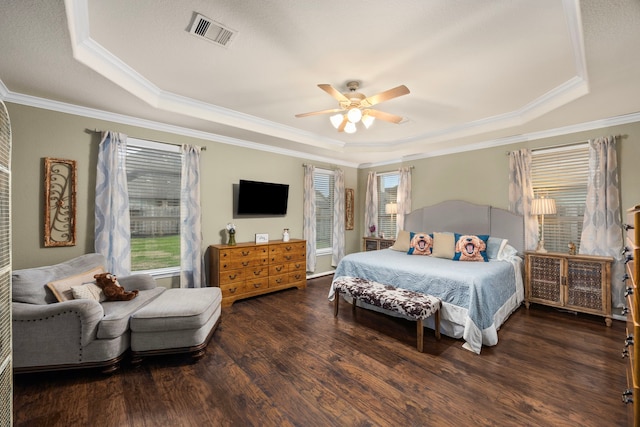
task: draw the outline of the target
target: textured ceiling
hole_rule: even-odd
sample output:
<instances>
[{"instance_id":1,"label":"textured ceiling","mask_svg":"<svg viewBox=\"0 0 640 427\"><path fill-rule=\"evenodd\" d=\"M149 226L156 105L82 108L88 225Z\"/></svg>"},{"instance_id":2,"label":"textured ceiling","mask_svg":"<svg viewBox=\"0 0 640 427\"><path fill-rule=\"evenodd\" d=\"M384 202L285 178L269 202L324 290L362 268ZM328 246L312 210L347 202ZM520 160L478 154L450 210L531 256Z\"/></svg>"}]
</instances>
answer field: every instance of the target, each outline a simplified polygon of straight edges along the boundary
<instances>
[{"instance_id":1,"label":"textured ceiling","mask_svg":"<svg viewBox=\"0 0 640 427\"><path fill-rule=\"evenodd\" d=\"M356 165L387 162L521 140L553 130L571 129L601 120L640 120L640 3L636 0L539 0L458 0L365 1L223 0L71 0L51 2L16 0L4 4L0 35L0 97L8 101L39 106L199 136L206 139L246 145ZM370 129L351 134L339 133L330 125L327 114L296 119L297 113L336 108L339 103L316 86L326 82L344 93L346 81L359 80L361 93L370 96L404 83L412 93L378 104L373 108L405 118L399 125L378 120ZM222 47L188 33L195 12L238 31L229 47Z\"/></svg>"}]
</instances>

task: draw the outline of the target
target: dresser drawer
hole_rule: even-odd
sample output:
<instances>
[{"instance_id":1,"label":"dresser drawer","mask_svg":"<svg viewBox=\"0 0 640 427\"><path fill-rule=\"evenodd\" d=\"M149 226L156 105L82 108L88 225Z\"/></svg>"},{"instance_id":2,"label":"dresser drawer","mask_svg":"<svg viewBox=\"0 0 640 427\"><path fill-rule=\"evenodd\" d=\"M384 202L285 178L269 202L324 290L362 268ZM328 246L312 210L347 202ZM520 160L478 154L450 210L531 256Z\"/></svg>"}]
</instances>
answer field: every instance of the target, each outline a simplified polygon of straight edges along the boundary
<instances>
[{"instance_id":1,"label":"dresser drawer","mask_svg":"<svg viewBox=\"0 0 640 427\"><path fill-rule=\"evenodd\" d=\"M287 264L283 263L280 263L276 264L270 264L269 267L269 272L271 276L273 276L287 273L289 268Z\"/></svg>"},{"instance_id":2,"label":"dresser drawer","mask_svg":"<svg viewBox=\"0 0 640 427\"><path fill-rule=\"evenodd\" d=\"M282 274L280 275L274 276L270 276L269 279L269 286L270 288L282 286L288 284L288 274Z\"/></svg>"},{"instance_id":3,"label":"dresser drawer","mask_svg":"<svg viewBox=\"0 0 640 427\"><path fill-rule=\"evenodd\" d=\"M225 284L220 285L221 292L223 298L227 297L231 297L239 295L246 293L245 282L239 282L235 283Z\"/></svg>"},{"instance_id":4,"label":"dresser drawer","mask_svg":"<svg viewBox=\"0 0 640 427\"><path fill-rule=\"evenodd\" d=\"M226 284L237 282L244 282L245 278L245 269L240 268L240 269L229 270L219 271L219 279L218 283L221 285Z\"/></svg>"},{"instance_id":5,"label":"dresser drawer","mask_svg":"<svg viewBox=\"0 0 640 427\"><path fill-rule=\"evenodd\" d=\"M262 278L254 279L250 279L246 281L245 288L246 293L257 291L268 288L268 284L269 280L266 276Z\"/></svg>"},{"instance_id":6,"label":"dresser drawer","mask_svg":"<svg viewBox=\"0 0 640 427\"><path fill-rule=\"evenodd\" d=\"M304 272L306 275L306 260L304 259L299 261L293 262L288 265L288 271L291 272Z\"/></svg>"},{"instance_id":7,"label":"dresser drawer","mask_svg":"<svg viewBox=\"0 0 640 427\"><path fill-rule=\"evenodd\" d=\"M288 283L299 282L305 280L306 280L306 272L301 271L297 271L295 272L290 272L288 278Z\"/></svg>"}]
</instances>

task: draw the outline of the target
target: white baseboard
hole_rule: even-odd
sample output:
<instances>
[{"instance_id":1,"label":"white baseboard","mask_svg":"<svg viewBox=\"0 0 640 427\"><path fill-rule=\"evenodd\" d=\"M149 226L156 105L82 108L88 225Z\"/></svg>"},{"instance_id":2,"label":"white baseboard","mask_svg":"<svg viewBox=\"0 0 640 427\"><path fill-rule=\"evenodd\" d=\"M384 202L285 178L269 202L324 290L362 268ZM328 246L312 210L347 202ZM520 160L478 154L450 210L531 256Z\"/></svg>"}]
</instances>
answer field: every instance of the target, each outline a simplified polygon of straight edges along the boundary
<instances>
[{"instance_id":1,"label":"white baseboard","mask_svg":"<svg viewBox=\"0 0 640 427\"><path fill-rule=\"evenodd\" d=\"M316 273L306 275L307 280L311 279L325 276L334 274L334 271L327 271L325 272Z\"/></svg>"}]
</instances>

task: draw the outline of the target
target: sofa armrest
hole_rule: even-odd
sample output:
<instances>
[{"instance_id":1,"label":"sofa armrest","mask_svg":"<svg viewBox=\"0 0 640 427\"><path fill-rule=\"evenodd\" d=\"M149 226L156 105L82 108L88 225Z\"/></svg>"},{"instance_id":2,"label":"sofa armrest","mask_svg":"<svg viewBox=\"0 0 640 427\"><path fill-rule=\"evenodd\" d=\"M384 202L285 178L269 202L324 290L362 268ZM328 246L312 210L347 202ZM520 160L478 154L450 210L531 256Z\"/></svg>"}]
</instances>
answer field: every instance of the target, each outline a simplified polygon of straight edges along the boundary
<instances>
[{"instance_id":1,"label":"sofa armrest","mask_svg":"<svg viewBox=\"0 0 640 427\"><path fill-rule=\"evenodd\" d=\"M147 274L136 274L128 276L118 277L118 281L121 286L127 291L138 290L142 291L143 290L153 289L157 287L157 284L155 280L151 275Z\"/></svg>"},{"instance_id":2,"label":"sofa armrest","mask_svg":"<svg viewBox=\"0 0 640 427\"><path fill-rule=\"evenodd\" d=\"M30 341L37 346L40 341L44 342L48 341L54 343L63 336L67 337L71 335L74 340L84 346L96 338L98 326L104 315L104 311L102 305L96 301L87 299L78 299L43 305L12 302L12 320L14 331L14 341Z\"/></svg>"}]
</instances>

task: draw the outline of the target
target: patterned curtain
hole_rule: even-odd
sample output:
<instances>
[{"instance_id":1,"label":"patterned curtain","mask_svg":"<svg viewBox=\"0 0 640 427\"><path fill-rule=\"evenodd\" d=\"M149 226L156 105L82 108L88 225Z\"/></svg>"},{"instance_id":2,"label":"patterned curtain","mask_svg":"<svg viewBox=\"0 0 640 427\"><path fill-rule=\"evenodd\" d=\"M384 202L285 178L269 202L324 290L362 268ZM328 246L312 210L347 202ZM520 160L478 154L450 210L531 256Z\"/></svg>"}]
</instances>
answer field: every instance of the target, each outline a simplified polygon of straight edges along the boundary
<instances>
[{"instance_id":1,"label":"patterned curtain","mask_svg":"<svg viewBox=\"0 0 640 427\"><path fill-rule=\"evenodd\" d=\"M622 252L623 242L622 219L619 184L619 172L617 161L616 141L614 137L610 136L589 141L589 177L587 187L587 196L585 208L583 227L580 243L580 254L610 256L615 259L612 271L612 302L615 307L622 307L624 303L624 284L621 279L624 274L624 268Z\"/></svg>"},{"instance_id":2,"label":"patterned curtain","mask_svg":"<svg viewBox=\"0 0 640 427\"><path fill-rule=\"evenodd\" d=\"M316 267L316 207L314 181L314 166L304 164L304 183L303 206L303 237L306 241L306 255L307 263L306 272L314 272Z\"/></svg>"},{"instance_id":3,"label":"patterned curtain","mask_svg":"<svg viewBox=\"0 0 640 427\"><path fill-rule=\"evenodd\" d=\"M368 175L367 187L365 201L365 211L364 224L365 228L364 233L364 237L369 236L369 230L371 226L375 226L376 232L378 229L378 201L376 172L371 171Z\"/></svg>"},{"instance_id":4,"label":"patterned curtain","mask_svg":"<svg viewBox=\"0 0 640 427\"><path fill-rule=\"evenodd\" d=\"M334 203L332 237L332 266L336 267L345 254L345 195L344 172L339 169L334 171Z\"/></svg>"},{"instance_id":5,"label":"patterned curtain","mask_svg":"<svg viewBox=\"0 0 640 427\"><path fill-rule=\"evenodd\" d=\"M181 146L182 159L181 172L180 222L180 255L181 259L180 288L199 288L203 286L203 264L201 218L200 175L200 147L185 144Z\"/></svg>"},{"instance_id":6,"label":"patterned curtain","mask_svg":"<svg viewBox=\"0 0 640 427\"><path fill-rule=\"evenodd\" d=\"M104 255L107 262L106 270L116 275L126 276L130 274L131 268L130 226L129 205L125 162L126 158L127 136L121 133L108 132L102 132L102 138L99 148L96 176L95 207L95 251Z\"/></svg>"},{"instance_id":7,"label":"patterned curtain","mask_svg":"<svg viewBox=\"0 0 640 427\"><path fill-rule=\"evenodd\" d=\"M405 215L411 212L411 167L405 167L400 169L399 173L400 173L397 197L397 206L396 229L396 237L400 230L404 230L404 219Z\"/></svg>"},{"instance_id":8,"label":"patterned curtain","mask_svg":"<svg viewBox=\"0 0 640 427\"><path fill-rule=\"evenodd\" d=\"M509 166L510 170L509 191L509 211L523 215L524 219L525 239L525 250L533 250L537 247L538 233L538 223L537 216L530 214L531 210L531 202L534 196L531 180L531 151L525 148L518 151L513 151L509 153Z\"/></svg>"}]
</instances>

